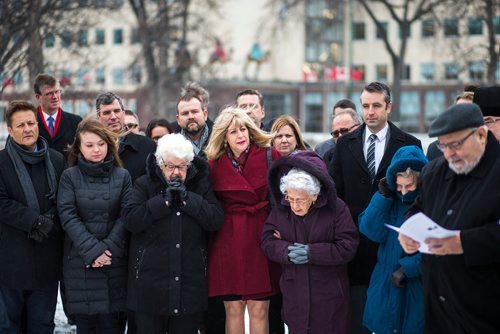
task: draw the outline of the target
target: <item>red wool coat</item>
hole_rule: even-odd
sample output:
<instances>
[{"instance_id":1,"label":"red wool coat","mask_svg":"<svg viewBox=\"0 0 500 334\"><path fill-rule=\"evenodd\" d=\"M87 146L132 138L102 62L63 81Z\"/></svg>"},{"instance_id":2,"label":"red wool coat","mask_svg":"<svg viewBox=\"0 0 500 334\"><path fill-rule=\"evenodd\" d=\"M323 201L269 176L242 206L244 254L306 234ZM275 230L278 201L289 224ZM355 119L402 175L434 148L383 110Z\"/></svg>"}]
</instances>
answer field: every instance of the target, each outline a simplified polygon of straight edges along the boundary
<instances>
[{"instance_id":1,"label":"red wool coat","mask_svg":"<svg viewBox=\"0 0 500 334\"><path fill-rule=\"evenodd\" d=\"M210 241L208 267L209 296L213 296L233 294L256 298L271 295L279 291L278 284L280 270L277 264L269 262L260 247L260 241L263 225L270 211L268 196L266 149L252 146L249 152L247 161L241 174L234 168L229 157L225 154L217 160L209 161L211 182L214 190L224 209L224 224L220 230L212 234ZM272 152L273 160L277 159L280 155L273 147Z\"/></svg>"}]
</instances>

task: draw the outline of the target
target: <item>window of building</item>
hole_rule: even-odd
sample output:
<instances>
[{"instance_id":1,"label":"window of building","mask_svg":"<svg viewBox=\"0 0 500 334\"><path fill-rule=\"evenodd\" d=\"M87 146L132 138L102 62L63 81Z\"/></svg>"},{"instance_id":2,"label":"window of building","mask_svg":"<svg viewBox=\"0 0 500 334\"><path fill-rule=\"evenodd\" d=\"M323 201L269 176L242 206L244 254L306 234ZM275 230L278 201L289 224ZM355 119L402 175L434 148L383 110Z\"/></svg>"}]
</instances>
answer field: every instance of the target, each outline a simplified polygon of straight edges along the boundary
<instances>
[{"instance_id":1,"label":"window of building","mask_svg":"<svg viewBox=\"0 0 500 334\"><path fill-rule=\"evenodd\" d=\"M137 66L136 66L131 69L131 80L133 84L141 84L142 80L142 72L141 67Z\"/></svg>"},{"instance_id":2,"label":"window of building","mask_svg":"<svg viewBox=\"0 0 500 334\"><path fill-rule=\"evenodd\" d=\"M496 35L500 35L500 16L495 16L493 19L493 28L494 32Z\"/></svg>"},{"instance_id":3,"label":"window of building","mask_svg":"<svg viewBox=\"0 0 500 334\"><path fill-rule=\"evenodd\" d=\"M88 31L86 30L80 30L79 32L78 30L77 40L78 46L82 47L83 46L88 46Z\"/></svg>"},{"instance_id":4,"label":"window of building","mask_svg":"<svg viewBox=\"0 0 500 334\"><path fill-rule=\"evenodd\" d=\"M63 110L67 112L72 113L73 113L73 105L72 101L67 101L63 100L61 104L62 111Z\"/></svg>"},{"instance_id":5,"label":"window of building","mask_svg":"<svg viewBox=\"0 0 500 334\"><path fill-rule=\"evenodd\" d=\"M122 0L112 0L112 6L116 8L121 7L123 5L124 1Z\"/></svg>"},{"instance_id":6,"label":"window of building","mask_svg":"<svg viewBox=\"0 0 500 334\"><path fill-rule=\"evenodd\" d=\"M352 36L353 40L364 40L365 38L365 23L363 22L354 22L352 25Z\"/></svg>"},{"instance_id":7,"label":"window of building","mask_svg":"<svg viewBox=\"0 0 500 334\"><path fill-rule=\"evenodd\" d=\"M422 20L422 27L421 34L423 38L429 37L433 37L435 34L435 23L434 19L426 19Z\"/></svg>"},{"instance_id":8,"label":"window of building","mask_svg":"<svg viewBox=\"0 0 500 334\"><path fill-rule=\"evenodd\" d=\"M69 31L63 31L61 34L61 46L65 48L67 48L71 46L72 40L72 33Z\"/></svg>"},{"instance_id":9,"label":"window of building","mask_svg":"<svg viewBox=\"0 0 500 334\"><path fill-rule=\"evenodd\" d=\"M424 99L425 107L424 105L425 119L426 126L429 126L435 119L444 109L446 100L445 93L441 91L434 91L430 90L430 91L425 92Z\"/></svg>"},{"instance_id":10,"label":"window of building","mask_svg":"<svg viewBox=\"0 0 500 334\"><path fill-rule=\"evenodd\" d=\"M140 39L139 32L138 28L133 28L131 29L130 42L132 44L139 43Z\"/></svg>"},{"instance_id":11,"label":"window of building","mask_svg":"<svg viewBox=\"0 0 500 334\"><path fill-rule=\"evenodd\" d=\"M388 22L381 22L382 28L384 29L379 29L378 25L377 27L376 25L376 38L378 39L382 39L386 37L388 32Z\"/></svg>"},{"instance_id":12,"label":"window of building","mask_svg":"<svg viewBox=\"0 0 500 334\"><path fill-rule=\"evenodd\" d=\"M48 33L45 37L45 46L46 48L50 48L54 47L55 41L55 37L53 33Z\"/></svg>"},{"instance_id":13,"label":"window of building","mask_svg":"<svg viewBox=\"0 0 500 334\"><path fill-rule=\"evenodd\" d=\"M403 68L402 77L401 75L402 80L411 80L411 66L409 64L405 64L403 67Z\"/></svg>"},{"instance_id":14,"label":"window of building","mask_svg":"<svg viewBox=\"0 0 500 334\"><path fill-rule=\"evenodd\" d=\"M500 62L497 63L496 74L496 81L500 81Z\"/></svg>"},{"instance_id":15,"label":"window of building","mask_svg":"<svg viewBox=\"0 0 500 334\"><path fill-rule=\"evenodd\" d=\"M123 42L123 29L119 28L113 30L113 43L116 45L122 44Z\"/></svg>"},{"instance_id":16,"label":"window of building","mask_svg":"<svg viewBox=\"0 0 500 334\"><path fill-rule=\"evenodd\" d=\"M408 30L407 28L406 36L404 37L409 38L411 35L411 25L408 25ZM402 28L401 30L401 25L398 25L399 35L400 39L401 38L403 37Z\"/></svg>"},{"instance_id":17,"label":"window of building","mask_svg":"<svg viewBox=\"0 0 500 334\"><path fill-rule=\"evenodd\" d=\"M375 70L376 68L376 79L377 81L386 82L388 81L388 66L385 64L378 64L380 65L376 65Z\"/></svg>"},{"instance_id":18,"label":"window of building","mask_svg":"<svg viewBox=\"0 0 500 334\"><path fill-rule=\"evenodd\" d=\"M322 93L306 93L304 98L305 108L305 117L306 115L305 124L305 132L321 132L322 130L323 107L322 100Z\"/></svg>"},{"instance_id":19,"label":"window of building","mask_svg":"<svg viewBox=\"0 0 500 334\"><path fill-rule=\"evenodd\" d=\"M80 85L85 85L89 83L90 81L90 73L88 69L86 68L80 68L78 71L78 79L77 84Z\"/></svg>"},{"instance_id":20,"label":"window of building","mask_svg":"<svg viewBox=\"0 0 500 334\"><path fill-rule=\"evenodd\" d=\"M417 91L401 91L400 108L400 120L401 126L404 130L409 131L418 131L419 127L420 100L419 92Z\"/></svg>"},{"instance_id":21,"label":"window of building","mask_svg":"<svg viewBox=\"0 0 500 334\"><path fill-rule=\"evenodd\" d=\"M122 68L116 68L112 70L112 78L113 84L118 85L123 85L124 81L124 69Z\"/></svg>"},{"instance_id":22,"label":"window of building","mask_svg":"<svg viewBox=\"0 0 500 334\"><path fill-rule=\"evenodd\" d=\"M469 17L468 20L468 31L469 35L482 35L483 31L483 24L482 20L478 17Z\"/></svg>"},{"instance_id":23,"label":"window of building","mask_svg":"<svg viewBox=\"0 0 500 334\"><path fill-rule=\"evenodd\" d=\"M475 61L477 62L471 62L468 64L469 74L469 78L472 80L481 80L484 78L485 74L485 67L483 62Z\"/></svg>"},{"instance_id":24,"label":"window of building","mask_svg":"<svg viewBox=\"0 0 500 334\"><path fill-rule=\"evenodd\" d=\"M104 85L106 81L105 78L105 70L102 66L101 68L97 68L95 71L95 76L96 84L100 84Z\"/></svg>"},{"instance_id":25,"label":"window of building","mask_svg":"<svg viewBox=\"0 0 500 334\"><path fill-rule=\"evenodd\" d=\"M459 30L458 25L459 21L458 18L445 18L444 23L444 36L449 36L447 37L454 36L458 36L459 34Z\"/></svg>"},{"instance_id":26,"label":"window of building","mask_svg":"<svg viewBox=\"0 0 500 334\"><path fill-rule=\"evenodd\" d=\"M96 29L96 44L99 45L104 45L105 43L105 30L103 29Z\"/></svg>"},{"instance_id":27,"label":"window of building","mask_svg":"<svg viewBox=\"0 0 500 334\"><path fill-rule=\"evenodd\" d=\"M424 81L430 81L435 80L435 65L431 63L423 63L425 64L421 64L421 80Z\"/></svg>"},{"instance_id":28,"label":"window of building","mask_svg":"<svg viewBox=\"0 0 500 334\"><path fill-rule=\"evenodd\" d=\"M78 100L77 102L76 100L76 111L79 116L84 117L90 112L92 111L92 106L90 102L82 100Z\"/></svg>"},{"instance_id":29,"label":"window of building","mask_svg":"<svg viewBox=\"0 0 500 334\"><path fill-rule=\"evenodd\" d=\"M458 78L459 72L459 68L458 64L454 63L446 63L448 64L444 64L445 74L445 79L448 80L457 80Z\"/></svg>"},{"instance_id":30,"label":"window of building","mask_svg":"<svg viewBox=\"0 0 500 334\"><path fill-rule=\"evenodd\" d=\"M357 81L363 81L365 80L365 76L366 70L365 65L361 65L353 64L351 67L351 79Z\"/></svg>"},{"instance_id":31,"label":"window of building","mask_svg":"<svg viewBox=\"0 0 500 334\"><path fill-rule=\"evenodd\" d=\"M94 0L94 3L95 7L100 8L102 8L106 6L106 0Z\"/></svg>"},{"instance_id":32,"label":"window of building","mask_svg":"<svg viewBox=\"0 0 500 334\"><path fill-rule=\"evenodd\" d=\"M292 106L292 98L290 94L263 94L264 99L265 103L266 119L269 120L276 118L282 115L290 115L293 109Z\"/></svg>"}]
</instances>

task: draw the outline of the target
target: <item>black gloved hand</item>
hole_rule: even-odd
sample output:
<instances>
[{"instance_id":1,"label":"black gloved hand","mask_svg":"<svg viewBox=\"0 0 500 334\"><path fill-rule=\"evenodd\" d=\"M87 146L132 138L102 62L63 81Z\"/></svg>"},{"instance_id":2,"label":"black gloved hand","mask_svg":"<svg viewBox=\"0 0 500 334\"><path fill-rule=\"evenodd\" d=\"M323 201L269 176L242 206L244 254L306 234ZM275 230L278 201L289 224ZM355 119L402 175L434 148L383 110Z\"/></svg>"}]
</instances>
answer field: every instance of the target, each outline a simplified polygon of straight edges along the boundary
<instances>
[{"instance_id":1,"label":"black gloved hand","mask_svg":"<svg viewBox=\"0 0 500 334\"><path fill-rule=\"evenodd\" d=\"M385 197L390 197L392 192L388 187L386 177L385 177L381 179L380 180L378 184L378 191Z\"/></svg>"},{"instance_id":2,"label":"black gloved hand","mask_svg":"<svg viewBox=\"0 0 500 334\"><path fill-rule=\"evenodd\" d=\"M55 222L53 218L48 216L43 215L39 215L37 219L33 225L30 233L29 234L29 238L41 243L48 238L49 234L55 226Z\"/></svg>"},{"instance_id":3,"label":"black gloved hand","mask_svg":"<svg viewBox=\"0 0 500 334\"><path fill-rule=\"evenodd\" d=\"M185 184L181 182L180 178L177 175L172 178L170 182L168 182L168 186L167 191L175 192L178 194L179 200L181 203L181 205L185 204L186 201L188 196L187 191Z\"/></svg>"},{"instance_id":4,"label":"black gloved hand","mask_svg":"<svg viewBox=\"0 0 500 334\"><path fill-rule=\"evenodd\" d=\"M404 273L403 267L399 267L397 270L392 273L391 277L391 281L393 284L395 286L399 288L404 288L405 286L405 282L406 276Z\"/></svg>"}]
</instances>

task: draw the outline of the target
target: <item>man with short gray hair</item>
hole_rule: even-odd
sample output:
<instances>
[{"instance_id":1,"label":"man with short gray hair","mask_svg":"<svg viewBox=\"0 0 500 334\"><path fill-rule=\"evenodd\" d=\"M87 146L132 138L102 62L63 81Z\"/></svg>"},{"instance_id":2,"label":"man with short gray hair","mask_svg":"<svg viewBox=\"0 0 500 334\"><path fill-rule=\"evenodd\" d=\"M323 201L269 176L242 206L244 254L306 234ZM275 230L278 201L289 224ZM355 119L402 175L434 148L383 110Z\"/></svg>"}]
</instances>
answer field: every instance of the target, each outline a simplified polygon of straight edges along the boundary
<instances>
[{"instance_id":1,"label":"man with short gray hair","mask_svg":"<svg viewBox=\"0 0 500 334\"><path fill-rule=\"evenodd\" d=\"M480 108L475 104L460 104L447 108L432 124L429 131L429 137L438 137L438 148L444 153L444 159L434 159L422 170L420 192L410 212L422 212L439 225L447 229L459 231L455 236L444 238L428 238L425 242L428 246L431 254L422 254L421 261L425 305L425 333L498 333L500 326L500 246L500 150L500 144L485 125ZM416 252L421 244L400 233L399 240L406 253L411 254Z\"/></svg>"}]
</instances>

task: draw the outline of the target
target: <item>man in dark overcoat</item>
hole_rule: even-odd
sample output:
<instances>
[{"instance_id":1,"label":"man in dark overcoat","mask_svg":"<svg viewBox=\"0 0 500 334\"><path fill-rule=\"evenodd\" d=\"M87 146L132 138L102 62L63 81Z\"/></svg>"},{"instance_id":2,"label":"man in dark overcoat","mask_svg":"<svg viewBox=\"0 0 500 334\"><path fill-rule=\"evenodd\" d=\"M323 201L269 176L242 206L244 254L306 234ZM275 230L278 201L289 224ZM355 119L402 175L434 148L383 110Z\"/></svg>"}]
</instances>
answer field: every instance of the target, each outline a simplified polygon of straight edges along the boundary
<instances>
[{"instance_id":1,"label":"man in dark overcoat","mask_svg":"<svg viewBox=\"0 0 500 334\"><path fill-rule=\"evenodd\" d=\"M354 221L357 225L359 214L367 207L372 196L377 190L379 180L385 176L389 165L395 152L402 146L415 145L421 148L421 142L416 138L402 131L387 119L392 109L390 90L388 86L379 82L373 82L364 87L361 96L361 103L364 123L354 131L343 136L338 140L329 173L333 176L337 189L338 196L348 205ZM366 297L366 292L372 272L377 260L377 245L361 234L357 254L349 264L349 278L351 286L352 328L351 333L371 333L362 326L362 318Z\"/></svg>"},{"instance_id":2,"label":"man in dark overcoat","mask_svg":"<svg viewBox=\"0 0 500 334\"><path fill-rule=\"evenodd\" d=\"M56 150L66 156L66 152L68 145L73 143L77 126L82 119L80 116L61 110L61 96L62 92L59 82L53 77L45 73L41 73L36 77L33 85L35 96L39 104L37 111L37 119L39 130L39 135L46 139L50 147Z\"/></svg>"},{"instance_id":3,"label":"man in dark overcoat","mask_svg":"<svg viewBox=\"0 0 500 334\"><path fill-rule=\"evenodd\" d=\"M60 176L64 167L64 160L62 154L50 148L46 140L39 136L36 107L27 101L12 101L7 108L5 114L9 136L6 143L6 148L0 152L0 296L5 306L7 325L0 330L3 333L20 333L23 313L25 317L24 324L27 333L53 334L54 329L54 317L57 300L58 282L61 276L62 264L62 234L56 208L56 191Z\"/></svg>"},{"instance_id":4,"label":"man in dark overcoat","mask_svg":"<svg viewBox=\"0 0 500 334\"><path fill-rule=\"evenodd\" d=\"M500 144L491 131L486 127L479 107L475 104L462 104L452 106L440 115L432 124L429 131L431 137L437 136L439 141L438 147L445 155L432 161L421 171L420 194L410 211L415 212L420 211L444 228L460 231L456 236L445 238L430 238L426 240L432 254L422 254L421 267L424 287L425 305L425 333L486 334L498 333L500 328L500 190ZM401 234L399 239L405 251L410 254L418 251L419 243Z\"/></svg>"}]
</instances>

